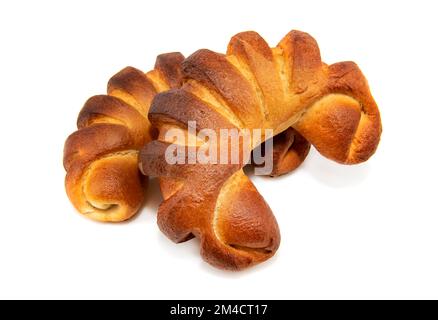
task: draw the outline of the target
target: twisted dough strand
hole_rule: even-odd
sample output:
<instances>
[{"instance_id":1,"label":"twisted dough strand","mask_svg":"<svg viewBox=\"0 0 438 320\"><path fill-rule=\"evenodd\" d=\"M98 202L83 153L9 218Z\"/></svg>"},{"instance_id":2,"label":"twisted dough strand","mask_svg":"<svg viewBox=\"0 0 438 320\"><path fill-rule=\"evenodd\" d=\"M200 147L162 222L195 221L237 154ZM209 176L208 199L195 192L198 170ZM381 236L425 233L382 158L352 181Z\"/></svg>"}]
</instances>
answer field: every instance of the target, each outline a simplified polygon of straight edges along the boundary
<instances>
[{"instance_id":1,"label":"twisted dough strand","mask_svg":"<svg viewBox=\"0 0 438 320\"><path fill-rule=\"evenodd\" d=\"M159 92L180 86L181 80L180 64L184 57L178 53L171 53L158 56L154 69L146 74L139 70L131 67L125 68L111 78L108 84L108 95L100 95L92 97L87 101L79 114L77 124L78 130L68 137L64 150L64 166L67 172L65 182L67 194L73 204L79 212L92 219L102 221L123 221L133 216L141 206L144 196L143 184L146 180L138 172L138 150L147 142L151 140L154 134L147 117L152 98Z\"/></svg>"},{"instance_id":2,"label":"twisted dough strand","mask_svg":"<svg viewBox=\"0 0 438 320\"><path fill-rule=\"evenodd\" d=\"M275 254L280 242L278 226L270 209L242 170L244 164L168 165L164 158L165 149L172 143L164 138L167 131L175 127L186 128L189 120L197 121L197 131L206 128L217 130L224 128L273 129L276 135L292 128L304 137L299 151L284 147L287 152L280 157L282 164L277 168L284 173L300 164L308 151L307 141L314 145L321 154L340 163L352 164L364 161L373 154L378 144L381 131L379 111L370 93L366 80L357 66L351 62L344 62L328 66L321 61L318 45L309 34L293 30L272 50L256 32L242 32L231 39L226 56L204 49L196 52L183 62L184 82L181 88L156 95L149 113L149 119L160 131L159 139L145 146L141 153L141 169L145 174L160 176L164 201L159 208L158 223L162 231L175 242L185 241L195 236L201 239L201 254L206 261L217 267L234 270L240 270L263 261ZM295 157L288 152L299 152ZM256 144L264 141L252 141Z\"/></svg>"}]
</instances>

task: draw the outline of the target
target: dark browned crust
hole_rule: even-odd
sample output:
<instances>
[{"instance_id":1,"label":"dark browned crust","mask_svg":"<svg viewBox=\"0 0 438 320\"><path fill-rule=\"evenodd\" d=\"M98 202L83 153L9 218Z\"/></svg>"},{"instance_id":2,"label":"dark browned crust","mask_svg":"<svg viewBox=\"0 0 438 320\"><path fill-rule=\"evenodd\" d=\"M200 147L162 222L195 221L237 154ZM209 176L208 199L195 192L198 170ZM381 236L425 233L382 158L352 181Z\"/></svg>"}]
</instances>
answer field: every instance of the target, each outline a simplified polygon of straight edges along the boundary
<instances>
[{"instance_id":1,"label":"dark browned crust","mask_svg":"<svg viewBox=\"0 0 438 320\"><path fill-rule=\"evenodd\" d=\"M196 130L216 128L228 128L226 129L236 128L225 117L216 112L204 102L199 99L192 94L182 89L174 89L159 94L155 97L152 103L149 114L149 119L152 124L157 127L164 123L174 123L179 122L183 128L187 128L189 121L196 121Z\"/></svg>"},{"instance_id":2,"label":"dark browned crust","mask_svg":"<svg viewBox=\"0 0 438 320\"><path fill-rule=\"evenodd\" d=\"M184 56L178 52L172 52L174 53L169 53L158 55L156 61L155 65L155 69L160 71L164 78L171 88L179 88L182 84L182 78L181 65L184 60Z\"/></svg>"},{"instance_id":3,"label":"dark browned crust","mask_svg":"<svg viewBox=\"0 0 438 320\"><path fill-rule=\"evenodd\" d=\"M248 179L244 181L238 192L232 191L230 195L225 197L222 207L216 212L215 208L222 189L227 180L241 168L242 164L219 164L213 165L191 164L187 163L189 148L185 146L181 146L185 151L186 161L182 164L168 164L164 157L166 151L170 144L162 141L153 141L146 145L142 150L140 155L142 172L147 175L191 181L182 185L180 189L160 205L158 212L158 224L163 233L170 239L177 243L184 242L196 236L201 239L201 254L206 261L218 268L232 270L240 270L268 259L274 255L280 243L280 234L276 220L265 201Z\"/></svg>"},{"instance_id":4,"label":"dark browned crust","mask_svg":"<svg viewBox=\"0 0 438 320\"><path fill-rule=\"evenodd\" d=\"M157 97L152 108L150 118L161 129L160 140L164 137L169 124L179 126L195 119L202 122L201 127L214 126L210 129L218 130L228 124L217 120L216 112L221 106L232 112L245 128L270 128L280 134L274 147L274 175L290 172L303 162L312 144L325 156L341 163L349 164L364 161L375 151L381 132L380 116L365 79L358 68L350 63L342 63L328 66L322 62L317 42L308 34L298 31L291 31L282 40L277 47L271 50L263 39L254 32L241 33L231 39L226 56L204 49L196 52L183 62L183 73L187 84L195 83L210 93L205 95L201 89L189 96L184 93L184 88ZM146 146L140 157L144 173L165 177L161 184L165 194L165 200L159 208L158 220L161 230L175 242L185 241L195 236L201 239L201 254L206 261L217 267L233 270L239 270L263 261L275 254L281 238L271 211L249 180L241 173L242 163L238 166L194 165L190 167L165 164L164 155L168 146L168 142L160 141ZM210 107L215 112L206 111ZM213 101L214 107L208 104ZM222 116L228 117L225 111Z\"/></svg>"},{"instance_id":5,"label":"dark browned crust","mask_svg":"<svg viewBox=\"0 0 438 320\"><path fill-rule=\"evenodd\" d=\"M183 62L183 73L186 78L198 81L217 94L221 96L236 115L247 127L252 128L259 124L264 120L264 116L260 109L259 102L257 101L255 93L252 87L236 68L226 60L225 56L206 49L196 51Z\"/></svg>"},{"instance_id":6,"label":"dark browned crust","mask_svg":"<svg viewBox=\"0 0 438 320\"><path fill-rule=\"evenodd\" d=\"M298 168L305 160L310 150L310 143L295 130L292 127L273 137L273 164L272 171L269 175L272 177L283 175L291 172ZM255 166L264 166L264 164L258 164L253 161ZM262 145L260 150L265 150L266 146Z\"/></svg>"}]
</instances>

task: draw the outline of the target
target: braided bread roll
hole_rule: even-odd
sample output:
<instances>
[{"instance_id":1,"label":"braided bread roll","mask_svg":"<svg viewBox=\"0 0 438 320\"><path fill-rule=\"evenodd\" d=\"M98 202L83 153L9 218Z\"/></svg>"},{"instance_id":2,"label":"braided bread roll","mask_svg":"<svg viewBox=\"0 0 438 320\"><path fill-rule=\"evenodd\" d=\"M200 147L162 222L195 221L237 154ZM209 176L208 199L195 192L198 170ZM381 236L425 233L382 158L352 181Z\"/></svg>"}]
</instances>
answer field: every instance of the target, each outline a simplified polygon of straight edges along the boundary
<instances>
[{"instance_id":1,"label":"braided bread roll","mask_svg":"<svg viewBox=\"0 0 438 320\"><path fill-rule=\"evenodd\" d=\"M222 128L253 129L273 129L275 135L285 132L287 141L279 148L281 154L277 158L278 172L287 172L301 163L307 153L309 141L325 157L344 164L355 164L366 160L375 152L381 133L380 115L365 78L354 62L344 62L328 65L321 61L318 45L309 34L293 30L273 49L255 32L246 32L238 34L231 39L226 55L204 50L197 51L183 62L184 83L181 88L162 93L155 97L149 113L150 122L161 131L158 140L147 144L140 154L140 166L144 174L161 177L161 184L164 200L159 208L158 221L161 230L173 241L182 242L197 236L201 242L201 254L205 260L216 267L233 270L241 270L272 257L279 246L280 236L277 224L269 207L243 172L244 161L238 164L167 164L164 155L174 141L166 140L166 133L176 128L186 129L189 121L196 121L196 130L209 128L217 131ZM304 138L294 147L288 144L296 132ZM194 147L186 144L184 148Z\"/></svg>"},{"instance_id":2,"label":"braided bread roll","mask_svg":"<svg viewBox=\"0 0 438 320\"><path fill-rule=\"evenodd\" d=\"M158 56L153 70L146 73L131 67L125 68L111 78L108 84L108 95L99 95L91 97L86 103L79 114L77 124L78 130L68 137L65 144L64 153L64 167L67 172L65 182L66 189L69 199L79 212L87 217L95 220L116 222L128 219L136 213L142 204L144 196L144 183L148 181L138 172L138 151L147 142L151 140L154 134L147 116L152 99L159 92L181 86L181 74L180 65L184 57L179 53L171 53Z\"/></svg>"}]
</instances>

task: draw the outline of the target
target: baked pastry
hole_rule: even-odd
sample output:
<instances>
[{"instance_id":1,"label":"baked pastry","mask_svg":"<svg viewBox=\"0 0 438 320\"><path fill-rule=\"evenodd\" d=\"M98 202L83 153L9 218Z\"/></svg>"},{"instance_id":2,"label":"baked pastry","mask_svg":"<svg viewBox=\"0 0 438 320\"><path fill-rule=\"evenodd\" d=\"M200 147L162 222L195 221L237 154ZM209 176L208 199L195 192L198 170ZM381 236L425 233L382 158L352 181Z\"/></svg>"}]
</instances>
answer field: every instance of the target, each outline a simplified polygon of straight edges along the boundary
<instances>
[{"instance_id":1,"label":"baked pastry","mask_svg":"<svg viewBox=\"0 0 438 320\"><path fill-rule=\"evenodd\" d=\"M206 261L221 269L240 270L261 262L273 256L279 246L280 236L276 221L268 205L242 170L246 159L239 154L239 163L189 163L190 154L212 141L176 142L166 134L174 130L182 130L186 136L190 136L189 121L196 121L196 130L211 129L217 132L221 129L253 130L258 129L272 129L275 135L284 133L286 142L278 147L279 153L276 161L277 173L289 171L301 163L308 151L307 141L326 157L343 164L355 164L367 160L376 150L381 132L380 115L365 78L354 62L344 62L328 65L322 62L317 42L307 33L291 30L276 47L272 48L255 32L239 33L230 40L226 56L206 49L197 51L182 63L184 81L182 87L158 94L154 99L149 112L149 121L160 131L158 139L147 144L141 151L140 168L145 175L161 177L161 187L164 200L158 211L158 223L161 230L173 241L182 242L198 236L201 243L201 254ZM181 163L171 164L166 158L168 150L175 145L184 151L185 159ZM300 143L294 146L290 142L296 133ZM252 141L255 147L267 138L263 137L258 141Z\"/></svg>"},{"instance_id":2,"label":"baked pastry","mask_svg":"<svg viewBox=\"0 0 438 320\"><path fill-rule=\"evenodd\" d=\"M128 219L136 213L142 204L144 196L144 184L148 181L138 171L138 151L147 142L151 140L154 134L147 117L150 104L156 93L181 86L181 74L180 65L184 57L179 53L171 53L158 56L153 70L146 73L131 67L125 68L111 78L108 84L108 95L99 95L91 97L86 103L79 114L77 122L78 130L68 137L65 144L64 153L64 167L67 172L65 180L66 191L70 200L79 212L87 217L95 220L116 222Z\"/></svg>"},{"instance_id":3,"label":"baked pastry","mask_svg":"<svg viewBox=\"0 0 438 320\"><path fill-rule=\"evenodd\" d=\"M286 130L278 134L272 138L272 169L269 174L270 176L274 177L289 173L299 167L305 160L310 150L310 143L293 128L291 127ZM258 164L253 158L252 164L257 167L261 167L265 166L265 162ZM265 141L260 147L261 151L266 150Z\"/></svg>"}]
</instances>

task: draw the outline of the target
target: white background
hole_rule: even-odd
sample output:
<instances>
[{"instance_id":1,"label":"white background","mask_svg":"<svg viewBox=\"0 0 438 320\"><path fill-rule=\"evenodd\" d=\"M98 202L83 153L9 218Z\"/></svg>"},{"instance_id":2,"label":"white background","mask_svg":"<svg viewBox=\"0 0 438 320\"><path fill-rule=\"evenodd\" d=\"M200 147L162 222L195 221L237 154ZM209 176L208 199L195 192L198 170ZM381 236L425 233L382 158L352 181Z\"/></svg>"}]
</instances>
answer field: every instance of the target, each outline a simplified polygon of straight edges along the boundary
<instances>
[{"instance_id":1,"label":"white background","mask_svg":"<svg viewBox=\"0 0 438 320\"><path fill-rule=\"evenodd\" d=\"M0 178L1 194L0 229L0 298L227 298L231 299L268 298L438 298L438 265L437 150L438 30L436 1L319 1L167 1L2 1L0 5L0 77L1 139ZM252 179L275 213L282 231L282 243L277 255L268 262L241 273L220 272L201 261L196 240L175 246L156 227L156 210L161 198L154 182L144 209L132 222L118 224L93 223L75 212L64 192L62 158L64 139L74 130L77 115L87 97L105 92L107 79L128 64L149 71L158 53L180 51L187 55L202 47L224 52L230 36L240 31L257 30L273 47L291 29L307 31L317 39L325 63L352 60L358 63L367 77L382 114L384 132L377 154L367 163L352 167L338 165L322 157L313 150L303 166L294 173L277 179L257 177Z\"/></svg>"}]
</instances>

